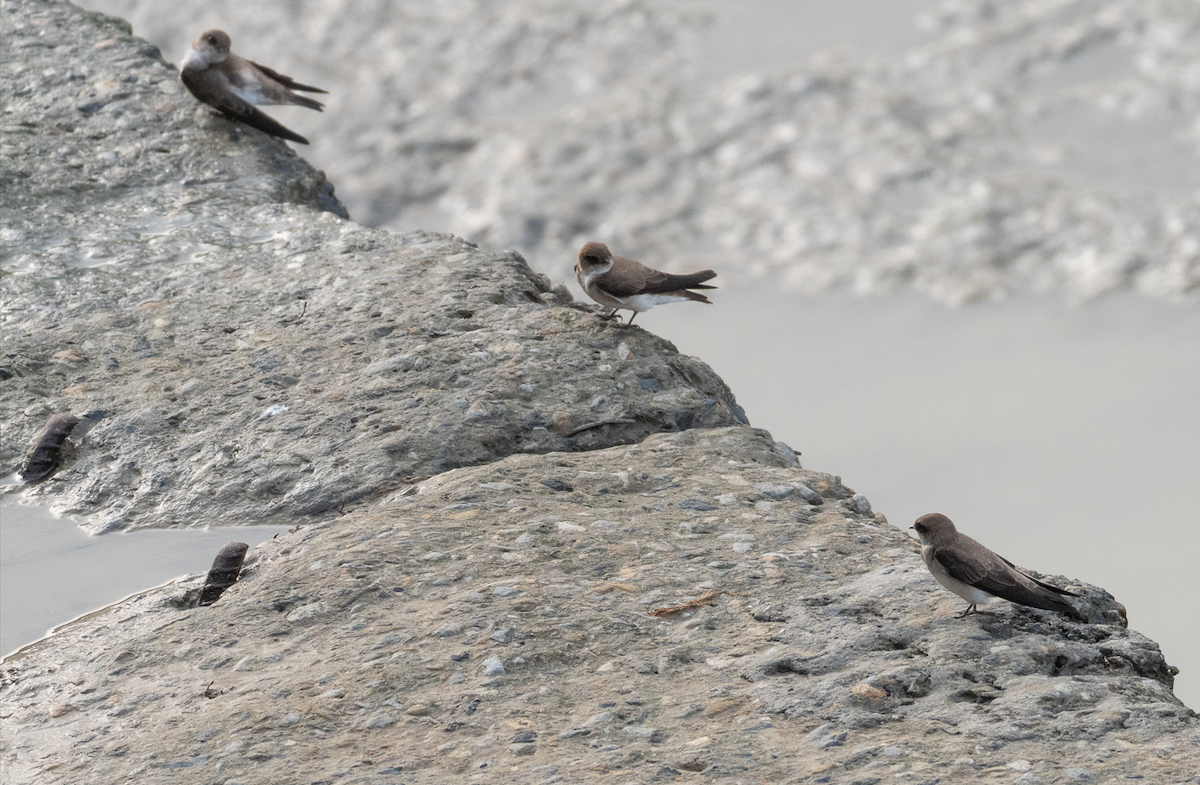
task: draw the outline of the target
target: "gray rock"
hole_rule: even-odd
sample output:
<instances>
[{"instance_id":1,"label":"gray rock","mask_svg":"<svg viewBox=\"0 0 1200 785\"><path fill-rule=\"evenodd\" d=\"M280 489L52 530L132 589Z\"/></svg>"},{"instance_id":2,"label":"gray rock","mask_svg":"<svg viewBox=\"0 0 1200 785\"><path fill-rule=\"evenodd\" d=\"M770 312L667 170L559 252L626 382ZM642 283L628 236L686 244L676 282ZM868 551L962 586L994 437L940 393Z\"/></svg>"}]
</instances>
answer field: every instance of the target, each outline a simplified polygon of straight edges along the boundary
<instances>
[{"instance_id":1,"label":"gray rock","mask_svg":"<svg viewBox=\"0 0 1200 785\"><path fill-rule=\"evenodd\" d=\"M827 723L817 728L810 732L804 737L807 742L820 749L826 749L841 746L845 741L848 735L846 731L836 732L833 725Z\"/></svg>"},{"instance_id":2,"label":"gray rock","mask_svg":"<svg viewBox=\"0 0 1200 785\"><path fill-rule=\"evenodd\" d=\"M793 468L799 468L800 466L798 455L790 446L782 442L777 442L776 445L786 465Z\"/></svg>"},{"instance_id":3,"label":"gray rock","mask_svg":"<svg viewBox=\"0 0 1200 785\"><path fill-rule=\"evenodd\" d=\"M568 775L531 770L557 744L569 744L572 772L615 772L638 783L703 770L713 782L795 780L798 750L812 779L972 778L1026 760L1048 780L1078 769L1105 783L1153 762L1157 778L1182 783L1200 768L1197 716L1172 695L1173 672L1155 643L1123 625L1108 592L1069 579L1092 623L1002 603L990 615L955 619L956 601L932 580L905 533L876 519L868 537L848 508L855 494L836 477L800 467L768 433L745 426L732 396L710 370L642 330L600 323L514 255L484 252L450 236L369 230L322 211L314 174L277 143L188 111L148 109L148 99L183 97L171 73L118 25L63 4L13 0L2 8L14 37L4 77L19 76L5 107L6 170L28 172L3 188L5 240L42 255L2 278L7 376L0 385L9 466L51 411L106 409L76 459L33 495L97 514L100 527L197 524L216 516L302 518L308 524L261 546L233 601L194 612L171 600L201 587L198 575L141 593L72 622L0 662L1 767L12 782L151 781L293 782L301 775L334 782L396 774L427 785L513 768L514 782ZM45 164L66 144L78 146L81 168ZM419 742L388 745L386 766L365 736L405 737ZM39 103L30 86L46 81L63 102ZM559 729L545 745L508 738ZM105 70L72 82L76 63ZM626 412L634 422L581 427ZM56 360L68 337L81 359ZM153 135L166 133L173 147L155 153ZM519 596L497 597L490 587L520 588ZM130 88L104 74L137 75ZM160 154L169 178L153 179Z\"/></svg>"},{"instance_id":4,"label":"gray rock","mask_svg":"<svg viewBox=\"0 0 1200 785\"><path fill-rule=\"evenodd\" d=\"M4 108L11 127L60 127L67 97L130 92L130 106L120 121L100 112L52 134L14 133L6 137L6 166L24 173L3 190L0 223L21 235L21 253L5 261L6 343L17 376L0 391L0 413L12 436L0 442L0 462L12 465L44 420L20 413L34 400L108 410L73 463L75 480L34 488L64 512L87 516L91 530L330 519L347 504L401 489L419 478L521 452L583 451L638 441L651 433L737 424L745 419L731 392L703 362L677 354L667 342L641 330L619 330L570 304L514 252L485 252L454 237L421 232L399 235L364 228L326 212L331 186L283 143L217 118L198 123L175 70L120 23L73 8L13 0L6 13L20 40L38 29L37 46L19 46L23 71L43 93L18 90ZM79 169L56 164L63 144L78 152L119 150L120 188L88 162ZM67 334L81 356L108 356L116 362L109 369L89 361L72 370L51 361ZM92 79L69 80L85 52ZM598 391L607 397L605 418L589 408ZM633 349L628 363L615 358L619 341Z\"/></svg>"},{"instance_id":5,"label":"gray rock","mask_svg":"<svg viewBox=\"0 0 1200 785\"><path fill-rule=\"evenodd\" d=\"M795 484L797 494L807 502L813 505L819 505L823 503L821 496L816 492L802 483Z\"/></svg>"},{"instance_id":6,"label":"gray rock","mask_svg":"<svg viewBox=\"0 0 1200 785\"><path fill-rule=\"evenodd\" d=\"M1100 781L1118 778L1152 746L1172 745L1176 752L1155 762L1179 782L1197 761L1195 715L1174 698L1161 654L1151 641L1118 624L1083 624L1019 606L997 606L989 617L955 618L955 600L933 582L902 531L882 524L861 544L861 525L836 504L823 506L803 525L742 518L737 508L697 531L696 539L673 539L698 514L679 505L720 466L748 484L803 482L831 499L851 496L833 476L786 466L768 434L742 426L654 435L640 443L581 454L520 455L431 477L412 494L395 494L323 526L306 528L260 547L259 566L237 589L250 602L212 605L202 619L162 604L155 589L113 614L87 616L3 663L0 705L12 727L34 728L61 703L78 707L57 716L53 735L36 736L38 755L75 748L75 740L108 727L110 702L85 703L78 692L100 681L156 743L131 746L117 766L123 772L157 759L184 760L196 734L233 712L276 718L296 710L296 699L341 688L346 697L314 700L321 718L295 728L319 727L332 739L383 717L429 721L375 702L444 707L432 712L460 743L491 745L488 728L516 722L513 733L552 727L584 766L601 765L608 752L570 739L616 738L661 746L676 760L716 771L733 760L769 780L794 776L787 753L803 746L812 762L861 780L877 760L902 767L932 760L944 768L965 757L972 772L993 762L1054 760L1057 767L1086 769ZM227 664L213 672L226 693L194 705L176 726L145 696L187 692L205 663L178 652L187 641L202 642ZM794 528L780 560L729 563L720 576L696 569L727 552L726 530L767 540L784 525ZM269 630L282 612L323 602L331 611L305 622L303 646L274 641ZM513 620L493 619L450 587L514 585L523 595L500 601ZM746 599L720 595L686 615L649 617L639 599L654 591L670 606L712 589L748 594ZM501 624L520 624L522 666L501 673L500 644L487 639ZM623 530L585 527L586 538L556 528L566 516L583 521L636 517L637 547ZM441 666L464 653L464 642L482 648L477 680L442 675ZM511 486L483 520L456 502L486 486ZM537 546L501 552L486 547L506 530L540 532ZM755 736L765 753L751 762L741 757L747 730L769 720L774 730ZM573 496L549 492L537 481L551 466L576 486ZM426 574L405 592L363 591L358 582L400 583L411 570ZM1 754L18 778L39 763L14 745ZM786 522L810 506L797 493L778 501L776 520ZM252 762L257 778L294 771L288 758ZM643 495L667 466L672 480L652 498L661 509L645 515ZM461 557L429 563L413 558L416 539L421 546ZM334 768L360 760L353 751L322 745ZM428 782L448 781L451 758L428 763ZM772 621L758 621L745 602L769 597ZM367 578L354 579L338 564L374 564ZM229 777L249 778L251 763L226 763ZM227 679L253 678L254 690L227 689ZM253 673L232 670L246 656L260 661ZM462 627L451 636L436 634L450 619ZM640 673L642 661L657 662L658 677ZM351 629L340 613L358 606ZM71 781L39 770L50 785ZM399 753L405 761L421 760L416 750ZM1098 763L1097 744L1114 751ZM306 596L287 605L299 584ZM330 661L353 665L331 672Z\"/></svg>"},{"instance_id":7,"label":"gray rock","mask_svg":"<svg viewBox=\"0 0 1200 785\"><path fill-rule=\"evenodd\" d=\"M660 743L664 740L665 736L661 730L643 726L628 726L622 729L628 735L635 739L652 743Z\"/></svg>"}]
</instances>

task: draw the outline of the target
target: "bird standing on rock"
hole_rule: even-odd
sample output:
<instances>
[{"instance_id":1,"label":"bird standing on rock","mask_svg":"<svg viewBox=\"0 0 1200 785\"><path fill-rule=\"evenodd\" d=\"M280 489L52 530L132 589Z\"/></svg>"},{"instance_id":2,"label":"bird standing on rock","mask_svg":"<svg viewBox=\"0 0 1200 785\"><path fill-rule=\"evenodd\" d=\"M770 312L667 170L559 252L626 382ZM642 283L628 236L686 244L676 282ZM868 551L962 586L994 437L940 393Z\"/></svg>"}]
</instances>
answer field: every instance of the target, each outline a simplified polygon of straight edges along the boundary
<instances>
[{"instance_id":1,"label":"bird standing on rock","mask_svg":"<svg viewBox=\"0 0 1200 785\"><path fill-rule=\"evenodd\" d=\"M970 604L958 617L978 612L977 605L986 603L996 596L1021 605L1064 613L1074 619L1083 620L1082 614L1061 596L1079 596L1029 576L1005 559L971 538L958 532L952 521L945 515L934 513L921 516L913 525L922 543L922 558L937 581Z\"/></svg>"},{"instance_id":2,"label":"bird standing on rock","mask_svg":"<svg viewBox=\"0 0 1200 785\"><path fill-rule=\"evenodd\" d=\"M691 300L711 304L707 296L690 290L718 288L702 283L717 276L712 269L685 275L675 275L654 270L636 261L613 255L605 244L593 241L586 243L580 250L575 270L578 282L588 296L598 303L612 309L604 318L613 318L619 308L634 311L627 323L631 324L636 314L663 303Z\"/></svg>"},{"instance_id":3,"label":"bird standing on rock","mask_svg":"<svg viewBox=\"0 0 1200 785\"><path fill-rule=\"evenodd\" d=\"M204 32L192 45L192 49L182 63L180 76L184 85L197 99L214 108L230 119L239 121L270 135L307 145L310 141L295 133L257 109L255 105L274 105L295 104L323 112L323 104L307 97L298 95L292 91L327 93L321 89L297 83L289 77L232 53L230 37L224 32L216 29Z\"/></svg>"}]
</instances>

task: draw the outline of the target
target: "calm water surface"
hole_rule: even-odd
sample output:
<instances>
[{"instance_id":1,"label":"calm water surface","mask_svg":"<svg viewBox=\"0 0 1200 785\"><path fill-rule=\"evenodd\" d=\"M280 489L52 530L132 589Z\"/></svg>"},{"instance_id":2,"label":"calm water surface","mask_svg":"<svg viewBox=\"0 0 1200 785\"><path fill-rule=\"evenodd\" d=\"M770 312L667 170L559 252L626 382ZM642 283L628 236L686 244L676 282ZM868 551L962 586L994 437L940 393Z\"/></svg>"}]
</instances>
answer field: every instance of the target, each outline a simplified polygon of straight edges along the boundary
<instances>
[{"instance_id":1,"label":"calm water surface","mask_svg":"<svg viewBox=\"0 0 1200 785\"><path fill-rule=\"evenodd\" d=\"M54 517L46 507L22 504L11 494L0 499L0 653L7 654L46 635L55 626L186 574L207 572L220 548L234 540L253 546L286 531L287 527L230 527L182 530L144 530L127 534L86 535L73 519Z\"/></svg>"}]
</instances>

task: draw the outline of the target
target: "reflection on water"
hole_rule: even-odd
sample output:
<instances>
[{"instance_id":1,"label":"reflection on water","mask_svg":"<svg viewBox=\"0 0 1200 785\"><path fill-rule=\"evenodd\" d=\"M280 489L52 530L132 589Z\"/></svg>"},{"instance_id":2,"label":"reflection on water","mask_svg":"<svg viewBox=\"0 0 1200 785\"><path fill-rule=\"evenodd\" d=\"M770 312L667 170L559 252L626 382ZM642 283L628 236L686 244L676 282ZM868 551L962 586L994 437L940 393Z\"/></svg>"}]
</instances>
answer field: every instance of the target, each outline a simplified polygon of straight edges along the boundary
<instances>
[{"instance_id":1,"label":"reflection on water","mask_svg":"<svg viewBox=\"0 0 1200 785\"><path fill-rule=\"evenodd\" d=\"M14 496L6 496L0 503L0 653L8 653L42 637L55 626L182 575L207 572L220 548L234 540L254 545L287 531L287 527L228 527L205 530L144 530L128 534L86 535L72 519L54 517L45 507L20 504Z\"/></svg>"},{"instance_id":2,"label":"reflection on water","mask_svg":"<svg viewBox=\"0 0 1200 785\"><path fill-rule=\"evenodd\" d=\"M949 515L962 530L1019 564L1047 573L1069 575L1106 588L1127 606L1131 626L1160 643L1170 663L1181 668L1175 691L1189 706L1200 707L1200 625L1178 623L1193 616L1200 593L1200 573L1193 564L1200 547L1200 485L1195 479L1200 468L1200 311L1131 296L1105 299L1076 309L1055 301L1018 301L949 309L916 297L857 299L843 295L805 297L725 288L713 295L715 306L664 306L640 317L637 323L672 340L682 352L703 358L726 380L754 423L799 451L804 467L841 475L895 525L907 529L919 514L936 511Z\"/></svg>"}]
</instances>

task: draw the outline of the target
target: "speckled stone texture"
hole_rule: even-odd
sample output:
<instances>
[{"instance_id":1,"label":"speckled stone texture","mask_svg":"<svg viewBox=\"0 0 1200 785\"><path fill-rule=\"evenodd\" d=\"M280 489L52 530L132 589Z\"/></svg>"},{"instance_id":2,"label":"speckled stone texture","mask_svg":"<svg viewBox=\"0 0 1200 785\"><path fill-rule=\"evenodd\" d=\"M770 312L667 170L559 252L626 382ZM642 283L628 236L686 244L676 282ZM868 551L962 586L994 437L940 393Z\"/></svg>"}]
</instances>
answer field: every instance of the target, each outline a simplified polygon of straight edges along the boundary
<instances>
[{"instance_id":1,"label":"speckled stone texture","mask_svg":"<svg viewBox=\"0 0 1200 785\"><path fill-rule=\"evenodd\" d=\"M90 516L91 529L299 521L454 467L482 463L515 452L590 449L634 441L654 432L746 422L732 394L709 367L647 332L602 323L513 252L485 252L453 236L368 230L329 211L332 189L283 143L206 113L160 108L189 101L175 73L120 23L59 4L29 2L6 5L16 44L7 71L39 74L53 100L43 101L36 89L20 89L4 114L11 132L5 162L16 185L4 192L5 234L4 331L1 464L15 466L53 413L99 409L107 412L75 459L39 491L61 512ZM64 102L94 98L96 73L109 74L123 97L120 112L63 110ZM88 149L80 169L47 152L48 146ZM96 149L118 150L119 180L97 160Z\"/></svg>"},{"instance_id":2,"label":"speckled stone texture","mask_svg":"<svg viewBox=\"0 0 1200 785\"><path fill-rule=\"evenodd\" d=\"M641 329L606 324L513 253L484 251L449 235L372 231L338 217L321 178L277 141L192 112L151 122L149 102L183 95L171 72L117 25L64 4L5 0L5 72L42 76L125 62L138 78L119 117L91 112L98 130L49 130L46 113L79 111L25 92L5 106L6 172L24 171L1 196L5 222L0 458L13 469L52 412L104 412L52 478L30 491L60 509L90 514L93 529L288 520L295 529L249 553L240 580L209 607L195 608L204 575L190 576L78 619L0 662L0 764L6 784L144 783L753 782L835 783L910 782L1195 782L1200 766L1198 718L1171 694L1172 671L1153 642L1120 624L1115 600L1101 588L1053 577L1079 595L1092 624L999 602L989 615L955 619L961 603L923 570L915 543L837 477L801 468L793 450L746 424L732 394L708 367ZM43 167L49 137L129 152L124 183L110 188L82 168ZM228 175L223 183L152 183L155 154ZM173 133L169 154L136 145L143 133ZM77 189L80 212L65 210Z\"/></svg>"},{"instance_id":3,"label":"speckled stone texture","mask_svg":"<svg viewBox=\"0 0 1200 785\"><path fill-rule=\"evenodd\" d=\"M1031 774L1046 782L1071 782L1076 768L1105 783L1136 774L1160 783L1193 781L1200 745L1196 716L1171 695L1169 672L1155 643L1115 623L1079 624L1049 612L1000 603L990 616L954 617L962 604L927 575L913 539L861 507L838 478L789 466L768 434L744 426L653 435L638 444L585 453L512 456L488 465L452 470L332 521L305 527L253 550L241 579L212 607L190 610L203 576L162 587L90 616L4 662L5 768L17 782L119 781L131 775L141 782L343 782L353 783L536 782L643 782L698 777L713 782L975 781ZM1116 604L1101 590L1057 578L1114 614ZM710 604L657 618L649 613L715 592Z\"/></svg>"},{"instance_id":4,"label":"speckled stone texture","mask_svg":"<svg viewBox=\"0 0 1200 785\"><path fill-rule=\"evenodd\" d=\"M71 463L37 491L65 513L90 515L92 528L300 521L450 468L486 462L514 452L590 449L637 440L656 431L727 425L745 420L731 392L703 362L677 354L669 343L641 330L604 323L589 311L571 307L565 290L534 274L515 253L485 253L453 237L369 230L299 206L266 205L243 209L237 225L210 236L203 219L175 230L162 242L148 242L137 267L68 271L55 283L54 320L44 317L46 277L34 271L7 278L8 379L0 403L9 427L2 456L14 464L51 412L99 409L108 412ZM174 257L178 250L207 242L211 250L185 263ZM620 421L579 431L580 427L609 420Z\"/></svg>"}]
</instances>

